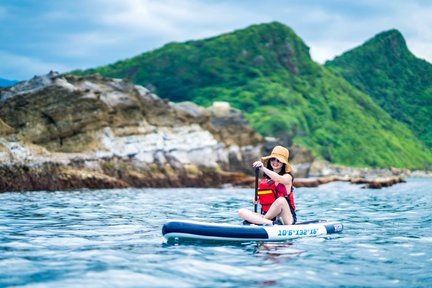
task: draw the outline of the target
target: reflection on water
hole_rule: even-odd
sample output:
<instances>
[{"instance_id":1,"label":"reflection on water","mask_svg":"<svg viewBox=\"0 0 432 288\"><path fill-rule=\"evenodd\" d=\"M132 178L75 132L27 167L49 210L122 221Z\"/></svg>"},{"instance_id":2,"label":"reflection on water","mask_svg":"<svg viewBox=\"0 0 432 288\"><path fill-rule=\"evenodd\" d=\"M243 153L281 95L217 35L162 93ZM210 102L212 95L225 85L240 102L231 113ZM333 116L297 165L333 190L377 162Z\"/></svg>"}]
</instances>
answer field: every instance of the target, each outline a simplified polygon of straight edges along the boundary
<instances>
[{"instance_id":1,"label":"reflection on water","mask_svg":"<svg viewBox=\"0 0 432 288\"><path fill-rule=\"evenodd\" d=\"M237 209L249 206L252 210L251 197L254 189L130 189L118 190L0 193L0 286L59 287L110 287L114 286L175 287L314 287L318 286L427 287L432 283L432 257L430 248L432 243L432 179L411 179L406 183L380 190L362 189L358 186L345 183L331 183L315 188L302 188L296 190L299 221L318 219L337 220L344 224L344 233L317 237L293 239L288 242L202 243L190 242L167 244L161 236L161 227L167 220L186 219L220 223L241 223L237 216Z\"/></svg>"},{"instance_id":2,"label":"reflection on water","mask_svg":"<svg viewBox=\"0 0 432 288\"><path fill-rule=\"evenodd\" d=\"M255 255L259 257L263 257L263 259L269 261L273 261L276 263L283 263L288 260L296 257L302 255L303 251L295 248L293 242L263 242L256 246Z\"/></svg>"}]
</instances>

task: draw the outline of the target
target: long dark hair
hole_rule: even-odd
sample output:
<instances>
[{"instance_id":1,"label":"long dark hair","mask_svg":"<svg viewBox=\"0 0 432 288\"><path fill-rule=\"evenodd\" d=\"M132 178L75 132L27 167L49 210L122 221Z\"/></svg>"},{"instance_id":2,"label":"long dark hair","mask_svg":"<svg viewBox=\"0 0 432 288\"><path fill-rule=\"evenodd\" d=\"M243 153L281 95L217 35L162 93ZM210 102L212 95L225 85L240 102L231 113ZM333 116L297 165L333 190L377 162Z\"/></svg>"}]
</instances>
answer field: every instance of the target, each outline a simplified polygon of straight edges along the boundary
<instances>
[{"instance_id":1,"label":"long dark hair","mask_svg":"<svg viewBox=\"0 0 432 288\"><path fill-rule=\"evenodd\" d=\"M288 173L284 172L287 170L285 170L286 168L286 164L284 163L282 163L283 165L281 169L278 174L282 176L286 174L292 175L291 176L292 178L292 182L294 182L294 174L293 176L292 172L286 172ZM270 163L270 159L268 162L267 160L266 168L272 171L273 171L273 169ZM267 176L264 172L264 176L265 178L269 178L271 177Z\"/></svg>"}]
</instances>

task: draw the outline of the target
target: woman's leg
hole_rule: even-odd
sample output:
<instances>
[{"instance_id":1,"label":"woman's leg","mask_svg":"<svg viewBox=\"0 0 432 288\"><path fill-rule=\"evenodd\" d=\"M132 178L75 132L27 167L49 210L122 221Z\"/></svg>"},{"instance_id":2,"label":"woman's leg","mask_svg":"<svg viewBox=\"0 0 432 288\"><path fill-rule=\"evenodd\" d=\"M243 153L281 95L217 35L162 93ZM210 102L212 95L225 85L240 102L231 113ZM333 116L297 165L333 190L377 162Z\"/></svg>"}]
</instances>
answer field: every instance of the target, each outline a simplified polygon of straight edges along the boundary
<instances>
[{"instance_id":1,"label":"woman's leg","mask_svg":"<svg viewBox=\"0 0 432 288\"><path fill-rule=\"evenodd\" d=\"M238 211L238 215L243 219L251 223L258 224L271 224L273 223L272 220L266 219L265 220L264 216L258 213L253 212L247 209L243 208Z\"/></svg>"},{"instance_id":2,"label":"woman's leg","mask_svg":"<svg viewBox=\"0 0 432 288\"><path fill-rule=\"evenodd\" d=\"M289 225L293 224L293 217L291 213L290 208L288 203L284 197L279 197L271 206L270 208L264 217L264 218L268 219L272 219L276 217L280 217L285 225Z\"/></svg>"}]
</instances>

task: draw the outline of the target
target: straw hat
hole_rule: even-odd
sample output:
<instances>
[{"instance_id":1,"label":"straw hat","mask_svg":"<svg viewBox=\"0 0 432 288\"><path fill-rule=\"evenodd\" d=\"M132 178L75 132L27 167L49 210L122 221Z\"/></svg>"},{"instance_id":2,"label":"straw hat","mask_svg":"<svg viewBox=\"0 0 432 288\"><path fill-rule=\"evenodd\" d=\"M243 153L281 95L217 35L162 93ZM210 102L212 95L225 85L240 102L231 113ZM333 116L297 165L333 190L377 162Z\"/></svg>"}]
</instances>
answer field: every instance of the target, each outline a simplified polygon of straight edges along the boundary
<instances>
[{"instance_id":1,"label":"straw hat","mask_svg":"<svg viewBox=\"0 0 432 288\"><path fill-rule=\"evenodd\" d=\"M289 153L288 149L284 147L280 146L275 146L272 151L271 154L271 155L263 157L261 159L262 162L265 163L271 158L275 158L279 160L280 162L285 164L285 173L291 172L292 170L292 168L290 164L288 163Z\"/></svg>"}]
</instances>

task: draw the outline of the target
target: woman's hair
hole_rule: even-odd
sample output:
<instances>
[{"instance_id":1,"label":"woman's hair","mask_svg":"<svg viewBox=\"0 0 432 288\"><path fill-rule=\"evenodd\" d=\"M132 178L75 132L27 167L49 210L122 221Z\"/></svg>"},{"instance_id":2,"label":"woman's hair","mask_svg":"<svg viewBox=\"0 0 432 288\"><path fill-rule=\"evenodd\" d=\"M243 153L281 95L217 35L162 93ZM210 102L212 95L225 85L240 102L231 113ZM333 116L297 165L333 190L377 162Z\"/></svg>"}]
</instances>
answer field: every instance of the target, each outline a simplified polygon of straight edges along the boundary
<instances>
[{"instance_id":1,"label":"woman's hair","mask_svg":"<svg viewBox=\"0 0 432 288\"><path fill-rule=\"evenodd\" d=\"M278 174L280 175L284 175L285 173L286 164L284 162L283 165L281 169ZM273 169L270 163L270 160L268 161L267 162L266 168L272 171L273 171Z\"/></svg>"},{"instance_id":2,"label":"woman's hair","mask_svg":"<svg viewBox=\"0 0 432 288\"><path fill-rule=\"evenodd\" d=\"M283 176L283 175L287 174L291 175L292 179L293 182L294 180L294 174L293 176L292 172L285 173L286 164L284 162L283 165L281 169L278 174ZM270 163L270 161L268 161L266 165L266 168L272 171L273 171L273 169ZM269 178L265 173L264 172L264 177Z\"/></svg>"}]
</instances>

